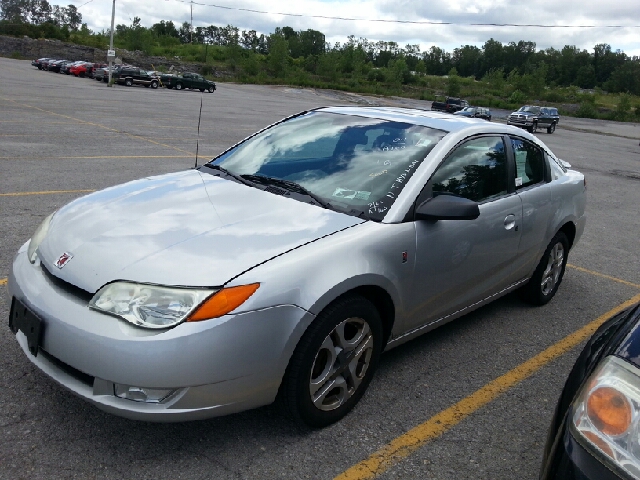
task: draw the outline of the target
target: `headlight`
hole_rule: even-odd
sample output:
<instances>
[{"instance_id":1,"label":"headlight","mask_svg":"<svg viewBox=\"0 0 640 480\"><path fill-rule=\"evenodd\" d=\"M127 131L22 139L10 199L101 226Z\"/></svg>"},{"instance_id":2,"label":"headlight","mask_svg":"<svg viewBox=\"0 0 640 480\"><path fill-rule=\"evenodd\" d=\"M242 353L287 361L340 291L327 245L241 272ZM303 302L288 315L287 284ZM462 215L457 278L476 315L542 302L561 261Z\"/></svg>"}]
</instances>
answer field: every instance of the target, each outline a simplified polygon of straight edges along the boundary
<instances>
[{"instance_id":1,"label":"headlight","mask_svg":"<svg viewBox=\"0 0 640 480\"><path fill-rule=\"evenodd\" d=\"M109 284L100 289L94 296L89 304L90 308L117 316L139 326L156 329L172 327L184 321L200 321L218 317L230 312L246 301L258 288L259 284L246 285L218 290L206 289L195 289L157 286L120 281Z\"/></svg>"},{"instance_id":2,"label":"headlight","mask_svg":"<svg viewBox=\"0 0 640 480\"><path fill-rule=\"evenodd\" d=\"M55 212L45 218L39 226L31 237L27 252L29 261L33 264L36 260L37 256L36 251L39 246L42 242L46 236L48 231L51 220Z\"/></svg>"},{"instance_id":3,"label":"headlight","mask_svg":"<svg viewBox=\"0 0 640 480\"><path fill-rule=\"evenodd\" d=\"M640 478L640 370L619 358L611 356L605 359L586 383L574 405L573 426L591 448L601 453L616 466L636 478Z\"/></svg>"}]
</instances>

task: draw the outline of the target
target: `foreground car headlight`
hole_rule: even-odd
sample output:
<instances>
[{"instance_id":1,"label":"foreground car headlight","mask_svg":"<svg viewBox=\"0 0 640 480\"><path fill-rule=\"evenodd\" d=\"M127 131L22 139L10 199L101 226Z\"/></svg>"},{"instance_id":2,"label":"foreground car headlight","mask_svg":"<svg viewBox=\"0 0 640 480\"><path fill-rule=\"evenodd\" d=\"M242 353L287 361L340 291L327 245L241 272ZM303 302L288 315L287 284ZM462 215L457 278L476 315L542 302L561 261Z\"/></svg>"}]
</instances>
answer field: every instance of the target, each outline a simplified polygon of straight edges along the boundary
<instances>
[{"instance_id":1,"label":"foreground car headlight","mask_svg":"<svg viewBox=\"0 0 640 480\"><path fill-rule=\"evenodd\" d=\"M609 357L604 360L584 386L574 405L573 425L578 434L584 439L591 448L601 453L616 466L636 478L640 478L640 370L616 357Z\"/></svg>"},{"instance_id":2,"label":"foreground car headlight","mask_svg":"<svg viewBox=\"0 0 640 480\"><path fill-rule=\"evenodd\" d=\"M101 288L94 296L88 306L93 309L117 316L133 324L148 328L168 328L176 325L184 321L200 321L218 317L230 312L246 301L258 288L259 284L246 285L215 290L209 289L194 289L159 286L120 281L109 284Z\"/></svg>"},{"instance_id":3,"label":"foreground car headlight","mask_svg":"<svg viewBox=\"0 0 640 480\"><path fill-rule=\"evenodd\" d=\"M50 223L55 211L45 218L42 222L38 227L32 236L28 248L27 253L30 263L35 263L37 256L36 251L39 246L42 242L46 236L48 232Z\"/></svg>"}]
</instances>

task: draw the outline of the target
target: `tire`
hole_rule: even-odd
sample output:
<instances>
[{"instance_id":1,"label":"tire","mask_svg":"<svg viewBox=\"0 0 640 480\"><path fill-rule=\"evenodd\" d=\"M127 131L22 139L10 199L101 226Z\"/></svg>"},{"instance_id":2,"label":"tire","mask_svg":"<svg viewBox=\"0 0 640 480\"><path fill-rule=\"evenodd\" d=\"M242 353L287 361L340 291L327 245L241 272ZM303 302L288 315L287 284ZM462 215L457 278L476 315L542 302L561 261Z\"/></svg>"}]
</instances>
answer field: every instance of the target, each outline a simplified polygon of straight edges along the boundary
<instances>
[{"instance_id":1,"label":"tire","mask_svg":"<svg viewBox=\"0 0 640 480\"><path fill-rule=\"evenodd\" d=\"M531 134L536 133L537 129L537 124L535 121L530 129L529 130Z\"/></svg>"},{"instance_id":2,"label":"tire","mask_svg":"<svg viewBox=\"0 0 640 480\"><path fill-rule=\"evenodd\" d=\"M547 133L549 134L553 134L555 130L556 123L554 121L547 129Z\"/></svg>"},{"instance_id":3,"label":"tire","mask_svg":"<svg viewBox=\"0 0 640 480\"><path fill-rule=\"evenodd\" d=\"M213 86L209 86L208 88L208 92L210 93L214 93L215 89Z\"/></svg>"},{"instance_id":4,"label":"tire","mask_svg":"<svg viewBox=\"0 0 640 480\"><path fill-rule=\"evenodd\" d=\"M340 420L357 404L368 386L376 369L383 344L383 330L380 315L371 302L358 295L350 295L336 301L325 308L307 330L299 342L290 361L278 394L285 409L297 422L312 428L322 428Z\"/></svg>"},{"instance_id":5,"label":"tire","mask_svg":"<svg viewBox=\"0 0 640 480\"><path fill-rule=\"evenodd\" d=\"M125 86L130 87L133 85L133 80L129 78L125 79L125 83L124 81Z\"/></svg>"},{"instance_id":6,"label":"tire","mask_svg":"<svg viewBox=\"0 0 640 480\"><path fill-rule=\"evenodd\" d=\"M549 302L554 296L562 280L565 270L569 249L569 243L566 235L562 232L558 232L553 238L547 247L533 275L527 284L522 289L522 296L524 300L532 304L541 306Z\"/></svg>"},{"instance_id":7,"label":"tire","mask_svg":"<svg viewBox=\"0 0 640 480\"><path fill-rule=\"evenodd\" d=\"M183 85L181 83L177 83L175 87L177 91L178 90L182 90L183 89Z\"/></svg>"},{"instance_id":8,"label":"tire","mask_svg":"<svg viewBox=\"0 0 640 480\"><path fill-rule=\"evenodd\" d=\"M150 84L150 87L153 89L157 89L159 84L157 80L152 80Z\"/></svg>"}]
</instances>

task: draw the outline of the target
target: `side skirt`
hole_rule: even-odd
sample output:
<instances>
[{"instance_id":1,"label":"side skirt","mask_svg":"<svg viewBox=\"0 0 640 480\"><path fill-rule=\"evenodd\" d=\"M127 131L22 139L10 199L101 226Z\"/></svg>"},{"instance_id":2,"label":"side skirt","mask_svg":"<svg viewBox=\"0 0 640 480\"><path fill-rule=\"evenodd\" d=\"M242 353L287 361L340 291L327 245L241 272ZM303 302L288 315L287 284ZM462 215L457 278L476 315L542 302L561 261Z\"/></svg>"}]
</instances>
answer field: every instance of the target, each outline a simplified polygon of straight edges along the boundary
<instances>
[{"instance_id":1,"label":"side skirt","mask_svg":"<svg viewBox=\"0 0 640 480\"><path fill-rule=\"evenodd\" d=\"M527 283L530 278L526 278L517 282L494 294L486 298L452 313L403 333L396 337L389 340L386 346L385 352L408 341L462 316L501 297Z\"/></svg>"}]
</instances>

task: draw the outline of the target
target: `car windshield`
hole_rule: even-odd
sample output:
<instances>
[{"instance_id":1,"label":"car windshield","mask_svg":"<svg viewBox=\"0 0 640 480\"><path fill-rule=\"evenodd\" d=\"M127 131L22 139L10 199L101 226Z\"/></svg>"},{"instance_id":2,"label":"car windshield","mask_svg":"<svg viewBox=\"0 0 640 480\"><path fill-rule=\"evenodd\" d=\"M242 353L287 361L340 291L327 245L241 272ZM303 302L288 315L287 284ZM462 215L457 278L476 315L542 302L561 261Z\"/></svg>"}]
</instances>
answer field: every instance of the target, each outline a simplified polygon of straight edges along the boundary
<instances>
[{"instance_id":1,"label":"car windshield","mask_svg":"<svg viewBox=\"0 0 640 480\"><path fill-rule=\"evenodd\" d=\"M447 132L403 122L323 112L310 112L277 125L258 134L219 156L209 164L262 185L270 179L294 182L322 201L329 208L356 215L360 213L373 220L382 220L408 180L430 151Z\"/></svg>"},{"instance_id":2,"label":"car windshield","mask_svg":"<svg viewBox=\"0 0 640 480\"><path fill-rule=\"evenodd\" d=\"M476 109L475 107L465 107L462 111L468 112L471 113L475 113Z\"/></svg>"},{"instance_id":3,"label":"car windshield","mask_svg":"<svg viewBox=\"0 0 640 480\"><path fill-rule=\"evenodd\" d=\"M531 106L522 106L518 111L524 112L528 112L532 113L537 114L540 112L540 108L539 107Z\"/></svg>"}]
</instances>

